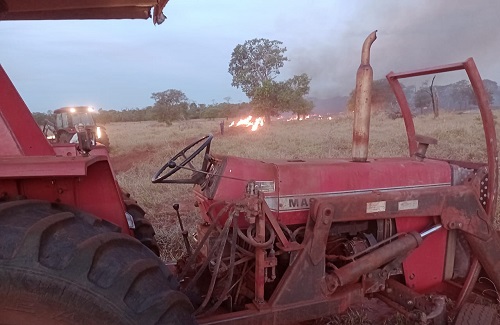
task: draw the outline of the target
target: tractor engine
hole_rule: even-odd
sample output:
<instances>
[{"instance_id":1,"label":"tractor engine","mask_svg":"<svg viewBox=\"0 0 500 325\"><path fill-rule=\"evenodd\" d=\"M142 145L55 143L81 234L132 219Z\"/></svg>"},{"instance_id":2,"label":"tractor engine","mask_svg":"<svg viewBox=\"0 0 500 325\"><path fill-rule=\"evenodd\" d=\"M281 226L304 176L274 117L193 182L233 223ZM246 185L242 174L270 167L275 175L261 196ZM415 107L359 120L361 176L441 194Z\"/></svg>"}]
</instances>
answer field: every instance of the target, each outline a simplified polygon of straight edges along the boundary
<instances>
[{"instance_id":1,"label":"tractor engine","mask_svg":"<svg viewBox=\"0 0 500 325\"><path fill-rule=\"evenodd\" d=\"M191 256L191 260L178 263L181 278L189 279L186 289L210 294L200 301L199 310L201 316L211 313L223 303L231 310L238 310L250 302L271 299L278 285L287 275L287 270L297 257L297 251L304 247L314 208L321 201L332 202L338 218L333 217L323 231L322 261L316 261L324 275L332 274L367 256L368 265L354 279L371 276L370 272L378 269L383 265L369 256L375 252L406 234L423 231L435 225L435 219L431 214L424 216L426 201L412 197L411 193L443 191L461 183L477 172L471 165L467 168L441 160L406 158L387 158L355 162L345 159L313 160L262 161L226 156L213 156L209 171L201 185L195 185L195 195L204 221L199 225L197 249ZM400 275L417 291L424 291L437 285L443 280L463 276L469 268L469 255L460 254L460 261L445 259L450 254L447 243L457 240L442 229L436 228L426 241L416 243L421 248L403 261L397 254L389 258L391 266L384 270L387 274L378 281L366 281L369 291L376 292L382 289L387 276ZM419 261L426 255L427 269L423 269ZM264 290L260 292L256 285L260 276ZM256 271L260 259L263 266L261 274ZM403 212L406 218L393 218ZM397 197L396 204L386 197Z\"/></svg>"}]
</instances>

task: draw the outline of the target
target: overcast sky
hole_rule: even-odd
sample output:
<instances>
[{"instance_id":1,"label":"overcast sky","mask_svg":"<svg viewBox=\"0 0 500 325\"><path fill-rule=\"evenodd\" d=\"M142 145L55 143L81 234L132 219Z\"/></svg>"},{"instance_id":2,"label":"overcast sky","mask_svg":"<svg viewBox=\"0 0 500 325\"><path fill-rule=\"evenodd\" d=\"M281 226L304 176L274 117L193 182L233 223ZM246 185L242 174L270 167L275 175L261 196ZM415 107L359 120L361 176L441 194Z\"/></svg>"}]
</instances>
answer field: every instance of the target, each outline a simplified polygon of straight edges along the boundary
<instances>
[{"instance_id":1,"label":"overcast sky","mask_svg":"<svg viewBox=\"0 0 500 325\"><path fill-rule=\"evenodd\" d=\"M235 46L253 38L263 38L282 41L287 50L286 55L290 60L285 65L279 78L288 78L296 74L306 73L312 78L310 95L321 98L348 94L354 86L355 74L360 62L361 45L368 34L378 29L378 38L372 46L372 66L377 80L390 71L402 71L462 61L469 57L474 57L483 78L500 82L500 0L469 1L421 0L358 1L326 0L305 1L291 0L170 0L163 12L168 18L162 25L154 26L152 20L0 22L0 63L7 72L30 109L43 112L70 105L89 105L105 109L142 108L153 104L150 93L173 89L182 90L192 102L203 103L223 102L226 96L234 103L248 100L241 90L231 86L231 76L227 71L232 51ZM465 78L453 75L448 79L439 76L436 81L440 84Z\"/></svg>"}]
</instances>

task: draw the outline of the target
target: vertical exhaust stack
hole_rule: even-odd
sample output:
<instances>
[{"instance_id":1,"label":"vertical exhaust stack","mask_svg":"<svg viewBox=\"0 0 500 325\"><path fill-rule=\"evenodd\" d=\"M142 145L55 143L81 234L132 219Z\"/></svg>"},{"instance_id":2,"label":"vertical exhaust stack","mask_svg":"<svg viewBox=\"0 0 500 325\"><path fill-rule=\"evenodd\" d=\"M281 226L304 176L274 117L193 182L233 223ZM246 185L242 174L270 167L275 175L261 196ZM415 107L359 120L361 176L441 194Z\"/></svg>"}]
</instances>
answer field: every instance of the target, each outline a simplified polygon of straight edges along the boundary
<instances>
[{"instance_id":1,"label":"vertical exhaust stack","mask_svg":"<svg viewBox=\"0 0 500 325\"><path fill-rule=\"evenodd\" d=\"M355 104L354 113L353 134L352 157L352 161L363 162L367 161L368 153L369 132L371 107L371 94L373 79L373 70L370 64L370 49L372 44L376 39L376 31L374 31L365 40L362 48L361 63L357 71L356 77Z\"/></svg>"}]
</instances>

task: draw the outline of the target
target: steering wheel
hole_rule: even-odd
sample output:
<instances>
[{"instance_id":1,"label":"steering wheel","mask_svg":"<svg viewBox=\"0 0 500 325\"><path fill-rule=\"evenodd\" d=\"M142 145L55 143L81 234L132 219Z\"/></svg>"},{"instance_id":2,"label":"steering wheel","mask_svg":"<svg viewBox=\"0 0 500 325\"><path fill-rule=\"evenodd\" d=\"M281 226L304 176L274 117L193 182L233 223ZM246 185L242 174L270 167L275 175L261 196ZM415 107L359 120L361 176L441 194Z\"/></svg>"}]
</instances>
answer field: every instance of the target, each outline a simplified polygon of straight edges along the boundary
<instances>
[{"instance_id":1,"label":"steering wheel","mask_svg":"<svg viewBox=\"0 0 500 325\"><path fill-rule=\"evenodd\" d=\"M178 153L159 169L152 179L152 183L166 183L189 184L196 184L200 183L200 171L202 172L207 171L209 160L210 144L213 138L213 134L209 134L187 146ZM189 169L195 172L191 178L187 179L167 179L170 177L186 165L190 166ZM205 154L201 170L196 169L194 165L191 162L194 158L200 154L205 148ZM186 152L196 146L198 146L193 153L186 157ZM181 157L185 159L178 164L175 161ZM172 169L165 174L162 173L168 168Z\"/></svg>"}]
</instances>

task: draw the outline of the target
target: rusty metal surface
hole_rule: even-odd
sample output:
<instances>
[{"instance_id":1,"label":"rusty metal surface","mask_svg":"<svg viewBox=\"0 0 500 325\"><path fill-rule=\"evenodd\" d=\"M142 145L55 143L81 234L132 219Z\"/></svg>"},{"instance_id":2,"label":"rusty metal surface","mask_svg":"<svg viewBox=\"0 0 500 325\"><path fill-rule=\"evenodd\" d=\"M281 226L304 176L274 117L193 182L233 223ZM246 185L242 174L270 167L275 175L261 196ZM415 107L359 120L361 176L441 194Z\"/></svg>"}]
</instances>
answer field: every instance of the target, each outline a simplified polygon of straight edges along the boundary
<instances>
[{"instance_id":1,"label":"rusty metal surface","mask_svg":"<svg viewBox=\"0 0 500 325\"><path fill-rule=\"evenodd\" d=\"M470 266L469 271L465 280L461 291L456 301L455 308L457 311L461 308L472 291L477 280L478 280L481 269L481 265L476 257L473 257L473 260Z\"/></svg>"},{"instance_id":2,"label":"rusty metal surface","mask_svg":"<svg viewBox=\"0 0 500 325\"><path fill-rule=\"evenodd\" d=\"M258 304L264 303L265 299L264 294L265 296L265 277L266 263L265 259L266 255L266 249L259 247L255 247L255 282L254 286L255 290L255 302ZM258 243L265 243L265 215L262 213L260 213L256 221L256 234L255 238Z\"/></svg>"},{"instance_id":3,"label":"rusty metal surface","mask_svg":"<svg viewBox=\"0 0 500 325\"><path fill-rule=\"evenodd\" d=\"M417 143L413 121L410 109L405 95L400 84L399 79L460 70L465 70L468 76L475 94L481 115L486 142L488 165L488 171L489 175L488 180L488 202L486 208L487 215L492 219L496 208L498 181L498 157L497 140L495 128L495 124L490 107L487 93L478 70L473 59L468 57L467 61L429 68L399 73L390 72L386 77L395 95L401 110L406 128L409 146L409 152L411 157L417 151Z\"/></svg>"},{"instance_id":4,"label":"rusty metal surface","mask_svg":"<svg viewBox=\"0 0 500 325\"><path fill-rule=\"evenodd\" d=\"M464 62L465 70L470 80L479 107L483 125L486 142L488 165L488 199L486 207L486 212L490 218L492 223L495 217L497 201L498 181L498 156L497 139L495 127L495 122L489 103L489 97L484 85L481 77L473 59L470 58Z\"/></svg>"},{"instance_id":5,"label":"rusty metal surface","mask_svg":"<svg viewBox=\"0 0 500 325\"><path fill-rule=\"evenodd\" d=\"M305 224L309 213L310 199L340 196L348 196L375 191L397 191L403 189L441 187L449 186L452 182L449 162L427 159L423 162L418 162L411 158L389 158L373 159L364 164L355 163L345 159L308 160L292 162L284 160L278 160L258 161L230 156L225 158L226 163L224 170L219 171L224 175L246 179L273 181L276 185L275 192L263 193L264 199L278 221L286 225L295 224ZM212 195L210 199L198 191L195 192L202 209L207 210L212 203L240 199L245 191L246 182L221 177L220 182L209 189Z\"/></svg>"},{"instance_id":6,"label":"rusty metal surface","mask_svg":"<svg viewBox=\"0 0 500 325\"><path fill-rule=\"evenodd\" d=\"M356 86L355 93L356 93L354 114L353 131L352 156L352 160L362 162L366 161L368 156L368 149L371 107L371 97L373 78L373 70L370 64L370 50L371 46L376 39L376 31L373 31L366 39L362 47L361 63L357 71L356 78Z\"/></svg>"},{"instance_id":7,"label":"rusty metal surface","mask_svg":"<svg viewBox=\"0 0 500 325\"><path fill-rule=\"evenodd\" d=\"M200 325L220 325L224 324L233 325L285 325L341 313L347 310L347 308L357 302L362 301L363 297L361 286L358 284L339 289L332 297L322 297L312 300L304 300L295 304L263 308L259 310L249 305L248 310L243 311L217 315L197 319Z\"/></svg>"},{"instance_id":8,"label":"rusty metal surface","mask_svg":"<svg viewBox=\"0 0 500 325\"><path fill-rule=\"evenodd\" d=\"M392 218L440 216L445 227L449 229L460 229L480 238L487 239L492 235L492 228L473 189L467 185L461 185L439 188L428 188L382 192L374 191L370 193L317 199L312 205L313 210L321 209L323 204L333 204L335 208L334 222L362 220L372 220Z\"/></svg>"},{"instance_id":9,"label":"rusty metal surface","mask_svg":"<svg viewBox=\"0 0 500 325\"><path fill-rule=\"evenodd\" d=\"M475 256L479 261L486 272L489 278L494 284L496 288L500 288L500 236L495 230L489 240L484 240L480 239L474 235L465 233L466 238Z\"/></svg>"},{"instance_id":10,"label":"rusty metal surface","mask_svg":"<svg viewBox=\"0 0 500 325\"><path fill-rule=\"evenodd\" d=\"M431 319L433 324L438 325L443 325L447 324L447 312L445 306L445 297L443 296L434 294L429 296L418 293L399 282L389 278L385 291L377 294L377 298L381 299L385 302L390 304L394 308L402 313L411 320L415 321L419 324L428 324Z\"/></svg>"},{"instance_id":11,"label":"rusty metal surface","mask_svg":"<svg viewBox=\"0 0 500 325\"><path fill-rule=\"evenodd\" d=\"M302 301L314 300L319 297L323 297L323 287L322 280L325 275L325 255L328 233L331 225L333 214L332 207L326 204L323 209L317 214L318 218L315 223L311 217L307 224L303 244L304 248L298 252L293 262L288 268L279 283L269 301L271 306L281 306L298 303ZM330 213L324 214L328 209Z\"/></svg>"},{"instance_id":12,"label":"rusty metal surface","mask_svg":"<svg viewBox=\"0 0 500 325\"><path fill-rule=\"evenodd\" d=\"M50 20L73 19L147 19L153 17L154 24L163 22L162 11L168 0L142 0L138 1L130 0L89 0L85 1L73 0L46 0L42 1L30 0L2 0L0 3L0 20ZM153 14L150 13L153 8Z\"/></svg>"},{"instance_id":13,"label":"rusty metal surface","mask_svg":"<svg viewBox=\"0 0 500 325\"><path fill-rule=\"evenodd\" d=\"M420 231L434 220L428 216L440 216L444 226L449 229L459 229L485 241L493 235L492 226L488 222L486 215L471 185L462 185L442 188L406 190L386 192L377 192L340 197L322 198L313 201L312 208L315 214L326 204L335 206L333 222L357 221L395 218L398 226L398 231ZM428 289L441 282L444 270L447 234L444 229L432 235L424 246L410 255L404 262L405 274L410 285L419 291ZM422 260L429 260L431 257L433 262L429 264L427 268L421 268Z\"/></svg>"},{"instance_id":14,"label":"rusty metal surface","mask_svg":"<svg viewBox=\"0 0 500 325\"><path fill-rule=\"evenodd\" d=\"M361 276L386 264L398 257L405 256L411 251L419 246L422 240L419 234L415 232L411 232L376 250L352 262L345 266L340 268L325 276L325 280L329 291L333 293L338 287L358 281Z\"/></svg>"}]
</instances>

